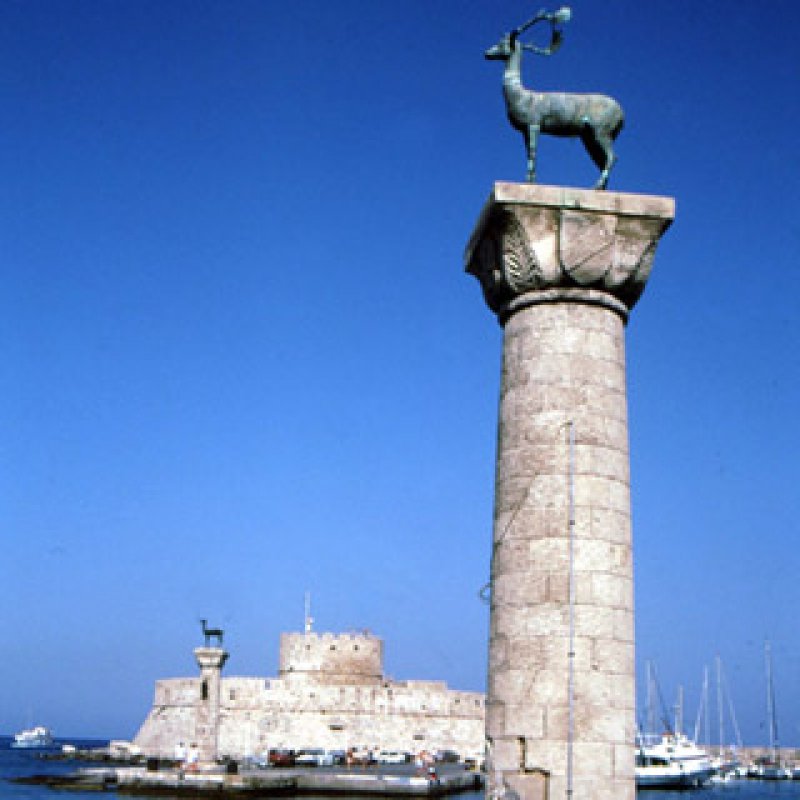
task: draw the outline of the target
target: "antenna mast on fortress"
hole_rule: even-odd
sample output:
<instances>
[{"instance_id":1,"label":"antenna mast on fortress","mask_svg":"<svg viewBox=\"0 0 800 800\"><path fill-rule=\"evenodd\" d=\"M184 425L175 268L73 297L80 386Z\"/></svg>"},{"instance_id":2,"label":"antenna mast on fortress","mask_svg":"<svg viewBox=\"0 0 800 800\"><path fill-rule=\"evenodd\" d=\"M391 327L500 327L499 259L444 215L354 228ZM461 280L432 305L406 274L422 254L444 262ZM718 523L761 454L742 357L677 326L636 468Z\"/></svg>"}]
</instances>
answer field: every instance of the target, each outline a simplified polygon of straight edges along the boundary
<instances>
[{"instance_id":1,"label":"antenna mast on fortress","mask_svg":"<svg viewBox=\"0 0 800 800\"><path fill-rule=\"evenodd\" d=\"M311 597L310 592L306 591L305 594L305 618L304 629L306 634L311 633L314 620L311 614Z\"/></svg>"}]
</instances>

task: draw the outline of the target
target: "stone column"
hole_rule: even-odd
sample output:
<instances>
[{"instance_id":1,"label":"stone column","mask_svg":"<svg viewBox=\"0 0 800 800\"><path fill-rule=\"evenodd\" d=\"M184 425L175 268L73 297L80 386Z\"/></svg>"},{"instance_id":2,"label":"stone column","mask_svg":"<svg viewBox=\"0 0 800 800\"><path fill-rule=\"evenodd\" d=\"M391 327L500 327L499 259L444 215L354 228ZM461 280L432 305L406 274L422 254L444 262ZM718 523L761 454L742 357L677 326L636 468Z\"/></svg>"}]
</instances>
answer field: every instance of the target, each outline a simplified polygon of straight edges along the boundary
<instances>
[{"instance_id":1,"label":"stone column","mask_svg":"<svg viewBox=\"0 0 800 800\"><path fill-rule=\"evenodd\" d=\"M221 670L229 655L224 649L216 647L198 647L193 651L201 671L200 680L200 695L198 699L194 743L198 746L200 763L214 763L218 755L219 719L221 681Z\"/></svg>"},{"instance_id":2,"label":"stone column","mask_svg":"<svg viewBox=\"0 0 800 800\"><path fill-rule=\"evenodd\" d=\"M489 796L500 797L515 791L522 800L634 800L635 718L634 623L624 333L628 313L644 289L658 240L675 215L673 199L524 184L496 183L466 250L466 269L480 280L486 300L504 328L496 470L486 731Z\"/></svg>"}]
</instances>

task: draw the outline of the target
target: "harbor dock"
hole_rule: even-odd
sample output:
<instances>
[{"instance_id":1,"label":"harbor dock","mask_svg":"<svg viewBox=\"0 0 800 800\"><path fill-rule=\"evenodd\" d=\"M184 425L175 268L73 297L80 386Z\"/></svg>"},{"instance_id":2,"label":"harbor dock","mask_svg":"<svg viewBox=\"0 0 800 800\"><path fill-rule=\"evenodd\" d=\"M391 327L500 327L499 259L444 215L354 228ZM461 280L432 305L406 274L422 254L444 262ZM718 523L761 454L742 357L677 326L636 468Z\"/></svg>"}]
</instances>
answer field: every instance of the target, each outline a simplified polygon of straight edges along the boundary
<instances>
[{"instance_id":1,"label":"harbor dock","mask_svg":"<svg viewBox=\"0 0 800 800\"><path fill-rule=\"evenodd\" d=\"M178 796L228 795L233 797L244 796L345 794L412 797L438 797L460 792L477 790L483 787L482 773L456 768L442 770L434 777L418 775L415 770L407 768L379 770L371 769L245 769L233 771L218 767L194 772L170 768L154 770L141 766L83 768L65 776L48 776L47 785L53 788L92 790L112 790L122 794L157 796L161 795ZM35 777L24 782L36 782Z\"/></svg>"}]
</instances>

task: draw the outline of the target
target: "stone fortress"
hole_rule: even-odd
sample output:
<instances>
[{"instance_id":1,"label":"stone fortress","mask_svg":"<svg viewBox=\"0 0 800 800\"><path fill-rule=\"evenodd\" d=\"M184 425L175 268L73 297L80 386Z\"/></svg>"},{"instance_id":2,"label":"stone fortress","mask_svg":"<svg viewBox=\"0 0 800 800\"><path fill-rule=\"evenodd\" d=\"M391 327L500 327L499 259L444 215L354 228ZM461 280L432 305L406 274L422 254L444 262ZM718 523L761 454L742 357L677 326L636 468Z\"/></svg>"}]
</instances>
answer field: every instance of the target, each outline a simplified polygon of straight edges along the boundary
<instances>
[{"instance_id":1,"label":"stone fortress","mask_svg":"<svg viewBox=\"0 0 800 800\"><path fill-rule=\"evenodd\" d=\"M482 759L484 747L484 694L452 690L442 681L394 681L383 674L383 640L366 632L339 634L313 632L308 622L304 633L281 634L278 678L220 677L227 653L220 648L206 646L194 650L201 672L199 677L163 679L156 682L154 703L134 742L147 756L172 757L178 742L197 742L204 758L226 757L239 758L275 748L347 750L353 746L416 753L422 750L449 749L466 758Z\"/></svg>"}]
</instances>

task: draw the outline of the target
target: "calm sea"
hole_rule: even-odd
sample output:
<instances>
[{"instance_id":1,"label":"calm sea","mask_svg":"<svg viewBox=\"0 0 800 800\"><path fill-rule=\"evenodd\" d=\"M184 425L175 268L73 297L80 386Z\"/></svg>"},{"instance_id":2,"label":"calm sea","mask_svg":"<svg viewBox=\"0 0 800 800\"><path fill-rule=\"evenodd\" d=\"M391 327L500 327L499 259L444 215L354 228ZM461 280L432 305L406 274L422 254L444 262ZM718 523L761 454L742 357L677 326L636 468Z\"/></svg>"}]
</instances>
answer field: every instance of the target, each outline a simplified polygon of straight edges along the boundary
<instances>
[{"instance_id":1,"label":"calm sea","mask_svg":"<svg viewBox=\"0 0 800 800\"><path fill-rule=\"evenodd\" d=\"M7 778L37 774L56 774L70 772L80 765L75 762L50 761L41 759L35 751L16 750L9 747L11 740L7 737L0 737L0 799L5 800L99 800L104 797L110 800L118 796L112 792L101 794L95 792L55 791L43 787L8 783ZM766 782L744 780L697 790L677 792L657 791L639 792L638 800L722 800L800 800L800 781ZM68 740L79 747L98 747L108 743L100 740ZM483 794L471 792L453 796L459 800L483 800ZM363 798L353 798L350 800L363 800ZM123 800L130 800L128 795Z\"/></svg>"},{"instance_id":2,"label":"calm sea","mask_svg":"<svg viewBox=\"0 0 800 800\"><path fill-rule=\"evenodd\" d=\"M19 750L10 748L11 737L0 736L0 799L5 800L67 800L98 800L102 796L95 792L55 792L44 787L9 783L8 778L41 774L56 774L72 772L76 769L76 762L49 761L40 758L41 751L31 750ZM52 752L59 752L61 744L69 742L79 747L99 747L108 744L107 740L56 740L56 746Z\"/></svg>"}]
</instances>

